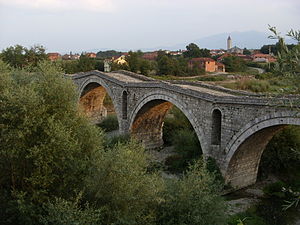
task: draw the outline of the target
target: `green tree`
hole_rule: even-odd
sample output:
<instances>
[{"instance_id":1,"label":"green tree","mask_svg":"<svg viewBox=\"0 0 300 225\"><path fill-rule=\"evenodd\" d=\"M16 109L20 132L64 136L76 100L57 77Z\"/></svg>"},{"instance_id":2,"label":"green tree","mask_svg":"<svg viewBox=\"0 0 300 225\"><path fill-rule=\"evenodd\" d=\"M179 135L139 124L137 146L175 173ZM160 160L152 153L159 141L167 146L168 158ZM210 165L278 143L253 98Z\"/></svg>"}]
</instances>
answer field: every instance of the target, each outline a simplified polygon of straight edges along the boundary
<instances>
[{"instance_id":1,"label":"green tree","mask_svg":"<svg viewBox=\"0 0 300 225\"><path fill-rule=\"evenodd\" d=\"M147 157L141 145L134 141L131 141L126 144L117 143L113 148L108 150L103 154L101 154L95 159L94 168L91 172L91 176L87 181L90 199L95 201L98 208L105 209L103 216L107 219L104 224L123 224L121 225L130 224L154 224L156 217L156 206L161 202L160 193L163 188L163 184L162 179L156 174L151 174L147 172L147 168L148 164Z\"/></svg>"},{"instance_id":2,"label":"green tree","mask_svg":"<svg viewBox=\"0 0 300 225\"><path fill-rule=\"evenodd\" d=\"M292 30L289 31L287 35L291 37L299 43L291 48L289 48L286 44L284 38L279 35L275 27L269 27L270 31L274 33L273 34L270 38L279 40L278 41L279 47L277 55L277 60L273 69L273 72L277 75L289 77L295 78L298 83L300 76L300 30L296 31ZM300 88L298 84L298 89Z\"/></svg>"},{"instance_id":3,"label":"green tree","mask_svg":"<svg viewBox=\"0 0 300 225\"><path fill-rule=\"evenodd\" d=\"M0 188L1 194L5 195L6 202L1 201L0 215L10 215L2 224L22 224L26 223L18 220L18 213L26 211L27 220L31 216L36 217L40 211L35 208L55 197L69 199L84 188L83 184L90 166L90 160L95 152L101 151L102 136L96 127L92 126L89 121L78 113L76 88L71 80L63 78L61 71L49 62L40 62L34 72L30 73L23 70L19 71L10 71L7 65L0 61L0 129L1 133L0 140ZM26 201L21 208L20 201ZM17 212L11 214L8 210ZM6 222L11 219L11 223Z\"/></svg>"},{"instance_id":4,"label":"green tree","mask_svg":"<svg viewBox=\"0 0 300 225\"><path fill-rule=\"evenodd\" d=\"M229 72L242 72L246 70L247 69L246 62L242 59L236 56L228 56L223 59L223 63L225 64L226 71Z\"/></svg>"},{"instance_id":5,"label":"green tree","mask_svg":"<svg viewBox=\"0 0 300 225\"><path fill-rule=\"evenodd\" d=\"M42 61L47 60L47 56L45 52L45 48L44 47L39 45L35 45L29 49L25 49L25 55L27 63L32 66L35 67L37 66L38 62Z\"/></svg>"},{"instance_id":6,"label":"green tree","mask_svg":"<svg viewBox=\"0 0 300 225\"><path fill-rule=\"evenodd\" d=\"M26 48L20 45L17 45L9 47L2 51L1 56L2 60L7 63L13 67L18 68L23 68L26 64L26 58L25 54L26 52Z\"/></svg>"},{"instance_id":7,"label":"green tree","mask_svg":"<svg viewBox=\"0 0 300 225\"><path fill-rule=\"evenodd\" d=\"M78 61L77 66L77 71L82 72L90 71L95 69L95 60L85 55L87 54L82 53Z\"/></svg>"},{"instance_id":8,"label":"green tree","mask_svg":"<svg viewBox=\"0 0 300 225\"><path fill-rule=\"evenodd\" d=\"M246 48L243 49L243 54L246 55L251 55L251 51Z\"/></svg>"},{"instance_id":9,"label":"green tree","mask_svg":"<svg viewBox=\"0 0 300 225\"><path fill-rule=\"evenodd\" d=\"M187 46L186 47L187 51L183 53L184 57L190 58L205 57L210 57L211 55L210 56L210 51L207 49L201 49L198 47L199 46L193 43L191 43Z\"/></svg>"},{"instance_id":10,"label":"green tree","mask_svg":"<svg viewBox=\"0 0 300 225\"><path fill-rule=\"evenodd\" d=\"M197 225L216 224L221 225L226 223L226 208L224 200L219 196L220 186L215 182L214 178L206 169L205 163L199 161L192 165L181 179L169 179L166 184L167 186L163 195L164 199L158 210L159 215L157 224L164 225L193 224Z\"/></svg>"},{"instance_id":11,"label":"green tree","mask_svg":"<svg viewBox=\"0 0 300 225\"><path fill-rule=\"evenodd\" d=\"M192 58L201 57L201 51L199 47L197 47L199 46L193 43L191 43L187 46L186 47L187 51L183 53L185 57Z\"/></svg>"},{"instance_id":12,"label":"green tree","mask_svg":"<svg viewBox=\"0 0 300 225\"><path fill-rule=\"evenodd\" d=\"M34 46L29 49L26 48L20 45L16 45L14 46L9 47L2 51L1 56L2 60L7 63L13 67L18 68L22 68L29 65L33 67L35 67L39 61L47 60L47 56L45 52L45 48L43 46L37 45Z\"/></svg>"}]
</instances>

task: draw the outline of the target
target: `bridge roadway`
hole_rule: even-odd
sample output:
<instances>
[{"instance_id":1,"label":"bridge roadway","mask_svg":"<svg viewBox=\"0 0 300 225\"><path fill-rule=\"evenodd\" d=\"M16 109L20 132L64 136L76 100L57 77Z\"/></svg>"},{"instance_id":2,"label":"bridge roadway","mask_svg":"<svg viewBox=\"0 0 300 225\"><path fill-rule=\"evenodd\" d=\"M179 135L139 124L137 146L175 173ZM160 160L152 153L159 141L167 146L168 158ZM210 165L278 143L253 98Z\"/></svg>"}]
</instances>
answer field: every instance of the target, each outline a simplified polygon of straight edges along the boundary
<instances>
[{"instance_id":1,"label":"bridge roadway","mask_svg":"<svg viewBox=\"0 0 300 225\"><path fill-rule=\"evenodd\" d=\"M78 86L79 103L86 114L96 123L102 120L106 116L107 111L103 103L106 94L110 95L119 123L119 129L121 133L130 133L142 142L146 148L153 148L160 147L163 143L162 135L163 121L168 111L174 105L182 111L191 123L197 135L201 145L201 150L204 155L215 158L227 183L231 184L235 188L241 188L255 183L261 156L266 146L273 136L287 125L300 125L299 95L276 96L256 94L243 91L232 90L199 82L181 81L165 81L157 80L141 75L126 71L120 71L108 73L97 71L67 75Z\"/></svg>"}]
</instances>

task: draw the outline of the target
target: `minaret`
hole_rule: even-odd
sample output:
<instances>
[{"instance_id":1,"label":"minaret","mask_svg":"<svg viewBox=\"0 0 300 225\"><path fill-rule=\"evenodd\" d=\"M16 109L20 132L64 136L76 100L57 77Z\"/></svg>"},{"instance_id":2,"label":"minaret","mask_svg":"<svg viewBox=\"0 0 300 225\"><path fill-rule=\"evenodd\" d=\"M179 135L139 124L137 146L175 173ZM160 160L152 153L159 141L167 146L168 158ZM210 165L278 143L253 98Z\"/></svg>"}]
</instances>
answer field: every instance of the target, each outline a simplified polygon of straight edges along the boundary
<instances>
[{"instance_id":1,"label":"minaret","mask_svg":"<svg viewBox=\"0 0 300 225\"><path fill-rule=\"evenodd\" d=\"M227 50L231 49L232 47L232 41L230 36L228 36L227 43Z\"/></svg>"}]
</instances>

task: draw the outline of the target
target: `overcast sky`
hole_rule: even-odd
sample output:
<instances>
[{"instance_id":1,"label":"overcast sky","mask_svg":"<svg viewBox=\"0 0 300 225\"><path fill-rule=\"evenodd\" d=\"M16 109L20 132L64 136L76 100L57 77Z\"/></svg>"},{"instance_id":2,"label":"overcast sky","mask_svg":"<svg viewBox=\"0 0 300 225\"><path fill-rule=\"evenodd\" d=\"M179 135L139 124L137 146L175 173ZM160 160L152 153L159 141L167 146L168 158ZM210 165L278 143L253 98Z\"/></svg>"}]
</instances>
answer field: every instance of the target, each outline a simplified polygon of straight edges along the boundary
<instances>
[{"instance_id":1,"label":"overcast sky","mask_svg":"<svg viewBox=\"0 0 300 225\"><path fill-rule=\"evenodd\" d=\"M105 48L110 49L128 49L153 48L161 46L169 46L181 43L188 43L193 40L219 33L230 33L236 31L247 31L251 30L267 32L268 24L275 26L284 33L291 28L300 29L300 0L167 0L0 0L0 50L12 45L19 44L29 47L35 44L41 44L46 47L48 52L79 52L88 50Z\"/></svg>"}]
</instances>

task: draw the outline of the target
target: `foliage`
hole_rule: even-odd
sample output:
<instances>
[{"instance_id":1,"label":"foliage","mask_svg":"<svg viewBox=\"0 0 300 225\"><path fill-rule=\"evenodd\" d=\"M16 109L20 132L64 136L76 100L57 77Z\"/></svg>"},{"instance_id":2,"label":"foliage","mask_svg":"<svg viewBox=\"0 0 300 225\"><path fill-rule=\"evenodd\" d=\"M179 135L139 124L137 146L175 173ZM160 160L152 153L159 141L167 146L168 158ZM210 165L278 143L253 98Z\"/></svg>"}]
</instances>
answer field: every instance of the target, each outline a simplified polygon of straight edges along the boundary
<instances>
[{"instance_id":1,"label":"foliage","mask_svg":"<svg viewBox=\"0 0 300 225\"><path fill-rule=\"evenodd\" d=\"M119 128L118 120L116 114L111 114L113 115L109 115L101 121L98 125L100 127L106 132L108 132L116 130Z\"/></svg>"},{"instance_id":2,"label":"foliage","mask_svg":"<svg viewBox=\"0 0 300 225\"><path fill-rule=\"evenodd\" d=\"M16 45L7 48L2 51L1 55L1 59L5 62L11 66L15 68L22 68L30 66L33 67L37 66L38 62L42 61L47 59L47 56L45 52L45 48L43 46L37 45L34 46L29 49L20 45Z\"/></svg>"},{"instance_id":3,"label":"foliage","mask_svg":"<svg viewBox=\"0 0 300 225\"><path fill-rule=\"evenodd\" d=\"M166 181L167 187L163 194L164 201L161 204L158 209L158 220L157 224L164 225L193 224L197 225L216 224L220 225L225 224L226 215L225 217L226 208L223 200L219 195L219 186L215 184L214 179L209 172L205 168L205 164L201 161L199 161L191 166L181 179L171 179Z\"/></svg>"},{"instance_id":4,"label":"foliage","mask_svg":"<svg viewBox=\"0 0 300 225\"><path fill-rule=\"evenodd\" d=\"M225 181L221 172L219 168L215 159L211 157L208 157L206 160L206 169L215 176L215 180L218 182L220 182L220 184L224 184L225 182Z\"/></svg>"},{"instance_id":5,"label":"foliage","mask_svg":"<svg viewBox=\"0 0 300 225\"><path fill-rule=\"evenodd\" d=\"M300 160L297 155L300 151L300 128L296 126L289 126L273 137L267 146L262 156L260 166L260 172L262 175L272 173L278 175L282 173L287 174L282 177L287 181L293 180L299 176L299 172L296 171L300 169ZM300 185L300 179L299 182Z\"/></svg>"},{"instance_id":6,"label":"foliage","mask_svg":"<svg viewBox=\"0 0 300 225\"><path fill-rule=\"evenodd\" d=\"M242 72L246 70L247 69L246 62L242 59L240 57L234 56L227 56L229 57L224 57L222 62L225 64L226 71L229 72Z\"/></svg>"},{"instance_id":7,"label":"foliage","mask_svg":"<svg viewBox=\"0 0 300 225\"><path fill-rule=\"evenodd\" d=\"M222 75L215 75L211 76L213 75L210 75L206 76L202 76L196 79L199 81L222 81L226 80L226 76Z\"/></svg>"},{"instance_id":8,"label":"foliage","mask_svg":"<svg viewBox=\"0 0 300 225\"><path fill-rule=\"evenodd\" d=\"M7 201L3 204L10 208L10 202L17 202L24 201L25 206L38 206L54 197L70 198L78 191L83 189L83 181L87 176L91 158L95 152L101 150L102 136L100 132L78 113L76 89L71 80L64 79L60 70L49 62L40 62L34 72L30 73L23 70L19 71L15 70L9 71L7 66L0 61L1 80L0 85L0 126L1 130L0 143L0 189L8 194ZM16 204L11 207L20 207Z\"/></svg>"},{"instance_id":9,"label":"foliage","mask_svg":"<svg viewBox=\"0 0 300 225\"><path fill-rule=\"evenodd\" d=\"M194 160L199 159L202 154L202 152L200 144L197 136L195 132L187 129L182 129L175 131L173 135L172 136L172 143L174 147L177 154L174 161L174 157L168 158L167 157L166 164L167 165L169 170L173 172L183 172L186 168L187 170L188 165L194 161Z\"/></svg>"},{"instance_id":10,"label":"foliage","mask_svg":"<svg viewBox=\"0 0 300 225\"><path fill-rule=\"evenodd\" d=\"M188 129L193 132L193 128L186 116L175 106L173 106L171 110L169 112L164 121L163 130L163 138L165 145L170 145L172 144L173 136L173 132L176 130L184 129Z\"/></svg>"},{"instance_id":11,"label":"foliage","mask_svg":"<svg viewBox=\"0 0 300 225\"><path fill-rule=\"evenodd\" d=\"M229 225L267 225L267 224L264 219L258 216L254 213L247 211L246 212L240 213L235 214L231 216L230 217L227 222L228 224Z\"/></svg>"},{"instance_id":12,"label":"foliage","mask_svg":"<svg viewBox=\"0 0 300 225\"><path fill-rule=\"evenodd\" d=\"M274 64L273 73L278 76L283 77L292 81L297 93L300 91L300 56L300 30L296 31L294 30L290 30L286 35L291 37L299 43L291 48L290 49L288 45L286 45L284 38L280 36L275 27L270 26L269 29L273 34L270 38L279 40L278 41L279 49L277 55L277 60Z\"/></svg>"},{"instance_id":13,"label":"foliage","mask_svg":"<svg viewBox=\"0 0 300 225\"><path fill-rule=\"evenodd\" d=\"M282 192L283 188L287 185L284 182L280 181L273 183L268 185L263 188L264 193L269 196L275 196L279 198L285 198L286 196L284 192Z\"/></svg>"},{"instance_id":14,"label":"foliage","mask_svg":"<svg viewBox=\"0 0 300 225\"><path fill-rule=\"evenodd\" d=\"M246 48L243 49L243 54L246 55L251 55L251 51Z\"/></svg>"},{"instance_id":15,"label":"foliage","mask_svg":"<svg viewBox=\"0 0 300 225\"><path fill-rule=\"evenodd\" d=\"M114 50L109 50L105 51L101 51L97 52L97 58L102 58L104 59L109 58L123 54L121 53L123 52L119 52Z\"/></svg>"},{"instance_id":16,"label":"foliage","mask_svg":"<svg viewBox=\"0 0 300 225\"><path fill-rule=\"evenodd\" d=\"M262 92L267 92L271 91L271 86L269 82L270 81L264 80L244 79L241 79L243 80L239 80L233 83L224 84L223 86L228 88L235 89L244 90L261 93Z\"/></svg>"},{"instance_id":17,"label":"foliage","mask_svg":"<svg viewBox=\"0 0 300 225\"><path fill-rule=\"evenodd\" d=\"M109 150L95 158L95 168L91 171L91 178L87 180L87 183L90 199L93 199L98 208L106 207L103 215L105 219L104 224L131 224L153 224L155 220L155 207L160 203L161 199L159 195L163 187L162 179L158 175L147 173L148 162L143 148L136 141L132 141L125 145L119 143Z\"/></svg>"},{"instance_id":18,"label":"foliage","mask_svg":"<svg viewBox=\"0 0 300 225\"><path fill-rule=\"evenodd\" d=\"M194 43L190 43L190 44L186 46L187 51L186 51L183 53L184 57L189 58L206 57L210 57L210 51L207 49L201 49Z\"/></svg>"},{"instance_id":19,"label":"foliage","mask_svg":"<svg viewBox=\"0 0 300 225\"><path fill-rule=\"evenodd\" d=\"M86 204L82 206L78 198L73 200L66 200L59 198L55 198L52 202L48 202L43 205L44 213L39 220L41 225L84 225L88 224L91 225L101 225L103 220L102 215L102 209L95 209Z\"/></svg>"},{"instance_id":20,"label":"foliage","mask_svg":"<svg viewBox=\"0 0 300 225\"><path fill-rule=\"evenodd\" d=\"M141 51L137 51L137 52L130 51L128 55L127 57L126 55L126 60L128 64L128 70L129 70L136 73L140 73L146 75L148 75L153 68L153 67L149 60L147 60L142 58L143 54Z\"/></svg>"},{"instance_id":21,"label":"foliage","mask_svg":"<svg viewBox=\"0 0 300 225\"><path fill-rule=\"evenodd\" d=\"M113 137L106 136L106 138L104 144L104 145L106 149L110 149L114 147L115 145L120 144L125 144L130 143L128 142L132 139L131 138L129 134L122 134L124 135L111 136Z\"/></svg>"},{"instance_id":22,"label":"foliage","mask_svg":"<svg viewBox=\"0 0 300 225\"><path fill-rule=\"evenodd\" d=\"M66 74L72 74L80 72L84 72L94 70L104 71L104 63L102 60L91 58L85 55L86 54L81 54L79 60L60 60L53 62L56 64L61 67Z\"/></svg>"},{"instance_id":23,"label":"foliage","mask_svg":"<svg viewBox=\"0 0 300 225\"><path fill-rule=\"evenodd\" d=\"M81 55L78 61L77 65L77 69L79 72L83 72L90 71L95 69L95 60L89 57L85 54L81 54Z\"/></svg>"}]
</instances>

